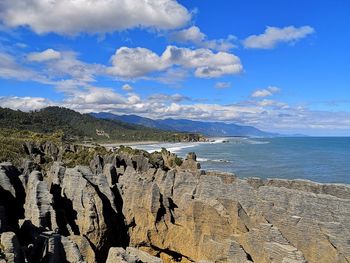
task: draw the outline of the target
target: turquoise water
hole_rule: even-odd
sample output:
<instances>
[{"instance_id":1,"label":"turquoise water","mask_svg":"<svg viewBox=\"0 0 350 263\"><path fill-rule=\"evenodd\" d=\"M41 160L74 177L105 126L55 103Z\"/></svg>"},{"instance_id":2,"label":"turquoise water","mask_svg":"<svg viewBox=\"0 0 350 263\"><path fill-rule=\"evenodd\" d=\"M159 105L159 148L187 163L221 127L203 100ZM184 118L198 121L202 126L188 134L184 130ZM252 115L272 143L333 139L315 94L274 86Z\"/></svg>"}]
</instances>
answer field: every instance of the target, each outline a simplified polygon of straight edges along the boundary
<instances>
[{"instance_id":1,"label":"turquoise water","mask_svg":"<svg viewBox=\"0 0 350 263\"><path fill-rule=\"evenodd\" d=\"M237 138L227 138L228 143L222 143L221 139L214 143L207 143L162 145L175 152L182 157L191 151L196 152L203 169L215 170L232 172L241 177L281 178L290 179L306 179L318 182L331 183L350 183L350 138L326 137L297 137L295 138L267 138L259 139ZM152 150L160 146L152 145L142 147L147 150Z\"/></svg>"}]
</instances>

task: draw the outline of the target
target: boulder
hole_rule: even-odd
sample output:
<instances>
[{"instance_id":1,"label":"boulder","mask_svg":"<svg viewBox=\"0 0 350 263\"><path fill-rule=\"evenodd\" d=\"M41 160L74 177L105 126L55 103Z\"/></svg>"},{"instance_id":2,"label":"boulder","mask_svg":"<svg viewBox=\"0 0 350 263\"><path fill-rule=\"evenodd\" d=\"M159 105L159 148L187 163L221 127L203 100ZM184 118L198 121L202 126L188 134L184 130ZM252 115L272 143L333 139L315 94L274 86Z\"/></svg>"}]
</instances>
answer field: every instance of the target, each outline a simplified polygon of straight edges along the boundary
<instances>
[{"instance_id":1,"label":"boulder","mask_svg":"<svg viewBox=\"0 0 350 263\"><path fill-rule=\"evenodd\" d=\"M201 168L200 163L197 162L197 157L195 153L193 152L192 152L188 154L186 158L181 165L181 169L193 171L195 171Z\"/></svg>"}]
</instances>

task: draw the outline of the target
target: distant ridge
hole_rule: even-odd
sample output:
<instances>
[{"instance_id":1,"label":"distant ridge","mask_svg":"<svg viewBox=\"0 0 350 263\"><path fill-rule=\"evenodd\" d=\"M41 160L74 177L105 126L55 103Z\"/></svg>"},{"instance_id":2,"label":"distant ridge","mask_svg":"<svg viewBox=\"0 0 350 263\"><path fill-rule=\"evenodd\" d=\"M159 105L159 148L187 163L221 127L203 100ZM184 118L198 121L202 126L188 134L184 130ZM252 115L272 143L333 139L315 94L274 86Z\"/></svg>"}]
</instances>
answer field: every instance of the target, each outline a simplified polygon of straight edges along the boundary
<instances>
[{"instance_id":1,"label":"distant ridge","mask_svg":"<svg viewBox=\"0 0 350 263\"><path fill-rule=\"evenodd\" d=\"M229 124L221 122L209 122L195 121L183 119L172 119L156 120L148 118L141 117L136 115L116 115L111 113L102 112L98 113L91 113L91 115L97 118L103 119L116 120L132 124L142 125L147 127L171 131L185 132L198 133L208 136L237 136L260 137L275 137L280 135L275 133L266 132L258 129L252 126L245 126L234 124Z\"/></svg>"},{"instance_id":2,"label":"distant ridge","mask_svg":"<svg viewBox=\"0 0 350 263\"><path fill-rule=\"evenodd\" d=\"M22 131L30 131L40 133L51 133L59 131L63 132L66 139L80 140L105 141L141 141L145 140L164 141L180 141L187 140L189 135L183 133L167 131L146 127L139 125L120 121L116 119L103 119L97 118L88 114L83 114L66 108L58 107L48 107L37 111L25 112L0 107L0 128L7 129L14 129Z\"/></svg>"}]
</instances>

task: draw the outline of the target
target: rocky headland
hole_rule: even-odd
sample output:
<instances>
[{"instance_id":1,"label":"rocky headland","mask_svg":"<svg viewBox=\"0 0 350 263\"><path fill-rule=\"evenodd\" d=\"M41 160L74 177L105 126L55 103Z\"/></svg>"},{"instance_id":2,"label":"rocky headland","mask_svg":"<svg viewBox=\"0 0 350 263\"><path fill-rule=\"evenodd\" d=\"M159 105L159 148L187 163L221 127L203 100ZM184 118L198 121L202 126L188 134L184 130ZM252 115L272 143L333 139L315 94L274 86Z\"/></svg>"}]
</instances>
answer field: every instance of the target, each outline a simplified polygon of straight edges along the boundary
<instances>
[{"instance_id":1,"label":"rocky headland","mask_svg":"<svg viewBox=\"0 0 350 263\"><path fill-rule=\"evenodd\" d=\"M189 154L184 161L165 150L153 154L121 147L117 152L97 151L69 145L56 145L47 141L44 143L25 143L26 158L16 162L16 166L9 162L0 163L0 262L110 262L232 262L331 263L350 262L350 185L320 184L308 181L271 179L263 180L258 178L240 179L232 174L217 172L202 171L194 153ZM75 159L67 163L67 156Z\"/></svg>"}]
</instances>

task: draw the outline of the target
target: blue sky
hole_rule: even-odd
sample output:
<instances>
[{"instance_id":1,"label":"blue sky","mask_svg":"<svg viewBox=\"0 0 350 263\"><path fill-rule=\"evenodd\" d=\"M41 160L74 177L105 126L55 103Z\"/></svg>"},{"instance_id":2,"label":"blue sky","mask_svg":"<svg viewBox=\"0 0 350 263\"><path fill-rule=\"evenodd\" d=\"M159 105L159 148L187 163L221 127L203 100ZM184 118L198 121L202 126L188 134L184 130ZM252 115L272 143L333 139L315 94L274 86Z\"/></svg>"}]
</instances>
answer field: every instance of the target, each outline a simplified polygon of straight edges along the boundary
<instances>
[{"instance_id":1,"label":"blue sky","mask_svg":"<svg viewBox=\"0 0 350 263\"><path fill-rule=\"evenodd\" d=\"M52 105L68 107L81 112L106 111L118 114L136 114L153 118L185 118L197 120L221 121L252 125L265 130L290 134L299 133L314 135L350 135L350 51L349 16L350 2L345 0L330 1L258 1L197 0L193 1L153 0L126 1L122 0L81 1L65 0L58 1L32 0L5 0L0 3L0 106L29 111Z\"/></svg>"}]
</instances>

